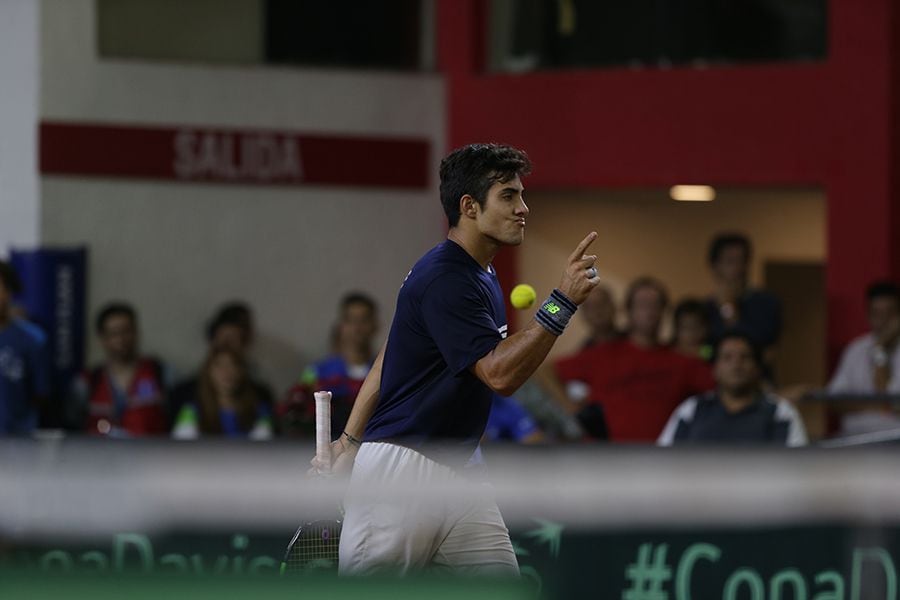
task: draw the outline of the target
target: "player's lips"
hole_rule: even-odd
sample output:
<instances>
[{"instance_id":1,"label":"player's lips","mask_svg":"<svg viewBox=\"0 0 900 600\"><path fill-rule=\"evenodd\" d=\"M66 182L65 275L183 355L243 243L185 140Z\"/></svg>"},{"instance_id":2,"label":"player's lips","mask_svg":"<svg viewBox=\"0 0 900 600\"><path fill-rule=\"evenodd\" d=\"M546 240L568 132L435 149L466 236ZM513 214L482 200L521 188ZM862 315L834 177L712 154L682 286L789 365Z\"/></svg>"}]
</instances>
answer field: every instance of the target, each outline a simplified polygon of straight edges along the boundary
<instances>
[{"instance_id":1,"label":"player's lips","mask_svg":"<svg viewBox=\"0 0 900 600\"><path fill-rule=\"evenodd\" d=\"M525 219L516 219L515 222L521 226L524 227L525 225Z\"/></svg>"}]
</instances>

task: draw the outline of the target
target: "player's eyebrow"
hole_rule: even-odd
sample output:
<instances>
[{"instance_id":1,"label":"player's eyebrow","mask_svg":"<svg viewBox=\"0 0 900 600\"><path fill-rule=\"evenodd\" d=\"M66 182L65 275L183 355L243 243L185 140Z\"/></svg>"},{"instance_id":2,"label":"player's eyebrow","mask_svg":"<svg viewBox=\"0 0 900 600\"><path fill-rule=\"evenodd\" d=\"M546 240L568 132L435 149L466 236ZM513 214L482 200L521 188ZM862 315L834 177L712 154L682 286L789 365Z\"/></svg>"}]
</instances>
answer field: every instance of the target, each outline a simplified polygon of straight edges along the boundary
<instances>
[{"instance_id":1,"label":"player's eyebrow","mask_svg":"<svg viewBox=\"0 0 900 600\"><path fill-rule=\"evenodd\" d=\"M500 194L515 193L524 193L524 188L512 187L506 187L506 188L501 189Z\"/></svg>"}]
</instances>

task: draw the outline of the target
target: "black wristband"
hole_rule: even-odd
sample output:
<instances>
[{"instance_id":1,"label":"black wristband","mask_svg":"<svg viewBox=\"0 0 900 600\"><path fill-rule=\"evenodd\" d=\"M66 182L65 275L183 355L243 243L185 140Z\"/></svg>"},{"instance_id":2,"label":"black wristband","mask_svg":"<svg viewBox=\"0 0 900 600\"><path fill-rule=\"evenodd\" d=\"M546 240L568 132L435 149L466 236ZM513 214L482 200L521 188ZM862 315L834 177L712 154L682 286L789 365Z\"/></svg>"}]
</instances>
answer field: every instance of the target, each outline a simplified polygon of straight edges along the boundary
<instances>
[{"instance_id":1,"label":"black wristband","mask_svg":"<svg viewBox=\"0 0 900 600\"><path fill-rule=\"evenodd\" d=\"M535 317L539 324L553 334L558 336L562 334L566 326L571 318L577 310L577 305L575 304L558 289L554 289L548 299L542 304Z\"/></svg>"},{"instance_id":2,"label":"black wristband","mask_svg":"<svg viewBox=\"0 0 900 600\"><path fill-rule=\"evenodd\" d=\"M361 446L362 441L356 438L345 431L343 431L342 435L346 437L351 445L352 445L358 448Z\"/></svg>"}]
</instances>

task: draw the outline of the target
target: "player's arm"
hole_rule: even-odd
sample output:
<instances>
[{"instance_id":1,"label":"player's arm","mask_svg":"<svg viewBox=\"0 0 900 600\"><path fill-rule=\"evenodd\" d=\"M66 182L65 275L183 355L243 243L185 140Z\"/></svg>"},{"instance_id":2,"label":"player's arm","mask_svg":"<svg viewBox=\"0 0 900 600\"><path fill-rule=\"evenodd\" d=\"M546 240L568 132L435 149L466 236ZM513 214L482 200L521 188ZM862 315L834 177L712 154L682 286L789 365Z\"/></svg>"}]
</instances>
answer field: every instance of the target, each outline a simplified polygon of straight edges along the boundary
<instances>
[{"instance_id":1,"label":"player's arm","mask_svg":"<svg viewBox=\"0 0 900 600\"><path fill-rule=\"evenodd\" d=\"M537 369L544 360L558 337L542 325L536 319L522 330L502 341L490 352L473 365L472 370L477 377L497 393L508 396L515 392ZM558 289L570 301L576 305L580 305L599 282L599 278L595 276L589 278L587 270L593 267L597 256L584 254L588 247L597 237L596 232L592 232L581 241L569 257Z\"/></svg>"},{"instance_id":2,"label":"player's arm","mask_svg":"<svg viewBox=\"0 0 900 600\"><path fill-rule=\"evenodd\" d=\"M358 449L358 441L362 439L366 425L377 405L380 387L383 358L386 346L386 342L382 347L363 383L356 398L343 433L340 437L331 444L331 459L330 472L337 474L348 473L352 468L354 458ZM316 457L311 460L312 468L309 474L314 474L319 471L328 470L329 465L320 465Z\"/></svg>"},{"instance_id":3,"label":"player's arm","mask_svg":"<svg viewBox=\"0 0 900 600\"><path fill-rule=\"evenodd\" d=\"M356 439L362 439L366 426L376 407L379 395L383 358L386 346L386 342L379 352L357 395L345 428L345 433Z\"/></svg>"}]
</instances>

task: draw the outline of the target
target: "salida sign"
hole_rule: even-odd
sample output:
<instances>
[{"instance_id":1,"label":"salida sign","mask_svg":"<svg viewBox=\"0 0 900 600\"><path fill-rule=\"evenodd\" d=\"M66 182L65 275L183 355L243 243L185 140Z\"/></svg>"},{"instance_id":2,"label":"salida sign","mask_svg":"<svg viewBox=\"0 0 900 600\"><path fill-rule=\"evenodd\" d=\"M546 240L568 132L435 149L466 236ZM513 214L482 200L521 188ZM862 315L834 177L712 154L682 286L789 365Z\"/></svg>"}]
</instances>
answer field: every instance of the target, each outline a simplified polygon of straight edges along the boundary
<instances>
[{"instance_id":1,"label":"salida sign","mask_svg":"<svg viewBox=\"0 0 900 600\"><path fill-rule=\"evenodd\" d=\"M174 171L178 178L189 180L236 181L267 183L272 182L303 182L303 169L299 139L295 137L264 133L235 134L206 131L181 130L174 137Z\"/></svg>"},{"instance_id":2,"label":"salida sign","mask_svg":"<svg viewBox=\"0 0 900 600\"><path fill-rule=\"evenodd\" d=\"M196 182L276 185L333 185L424 189L428 184L429 143L418 139L312 134L282 131L193 127L142 127L100 124L45 122L41 124L41 172L47 175L116 178L155 179Z\"/></svg>"}]
</instances>

